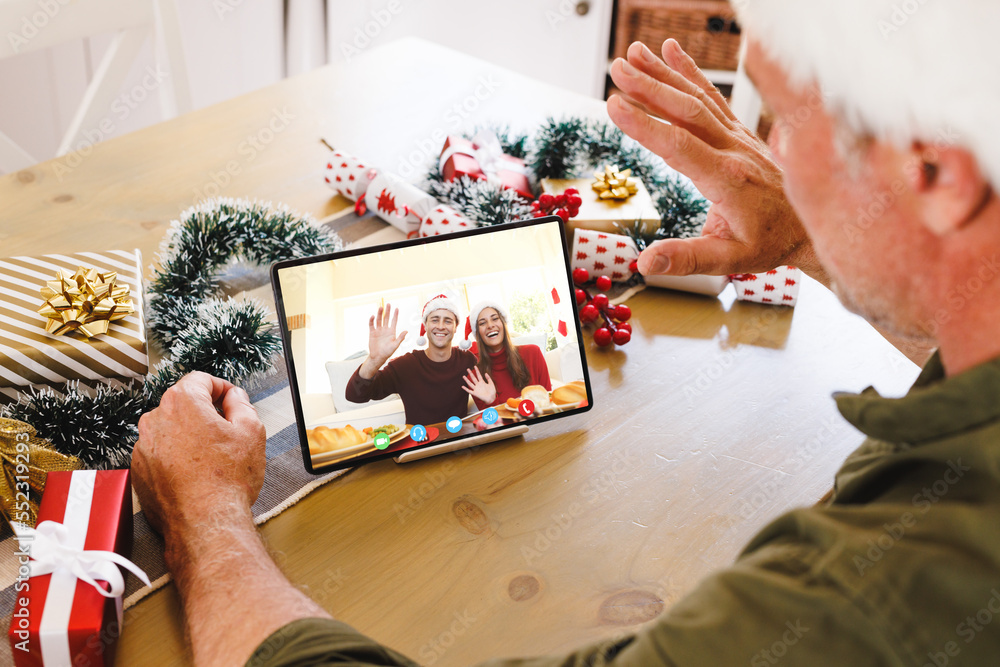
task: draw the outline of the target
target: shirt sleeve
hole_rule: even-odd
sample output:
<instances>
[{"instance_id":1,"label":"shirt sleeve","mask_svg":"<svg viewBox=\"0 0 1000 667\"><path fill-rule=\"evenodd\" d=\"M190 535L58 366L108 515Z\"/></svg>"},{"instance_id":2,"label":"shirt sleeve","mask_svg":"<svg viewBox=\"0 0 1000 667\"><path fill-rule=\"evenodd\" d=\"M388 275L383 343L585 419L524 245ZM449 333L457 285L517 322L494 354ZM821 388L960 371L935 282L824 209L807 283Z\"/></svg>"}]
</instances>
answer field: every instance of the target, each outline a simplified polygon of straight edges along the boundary
<instances>
[{"instance_id":1,"label":"shirt sleeve","mask_svg":"<svg viewBox=\"0 0 1000 667\"><path fill-rule=\"evenodd\" d=\"M360 366L353 373L347 384L344 397L349 401L356 403L363 403L368 401L381 399L393 393L398 393L396 386L396 375L392 360L382 369L377 371L371 379L360 378Z\"/></svg>"},{"instance_id":2,"label":"shirt sleeve","mask_svg":"<svg viewBox=\"0 0 1000 667\"><path fill-rule=\"evenodd\" d=\"M876 615L865 612L865 606L849 598L834 582L824 580L802 555L799 545L770 545L703 581L693 592L639 632L601 641L564 655L527 658L499 658L480 663L479 667L652 667L661 666L744 665L768 667L778 664L799 665L843 664L858 667L911 664L914 656L903 655L886 626ZM291 624L278 632L286 631L269 661L252 662L268 642L264 643L248 664L258 667L275 667L283 665L389 665L410 667L416 663L338 622L314 619Z\"/></svg>"},{"instance_id":3,"label":"shirt sleeve","mask_svg":"<svg viewBox=\"0 0 1000 667\"><path fill-rule=\"evenodd\" d=\"M551 391L552 387L548 367L541 349L535 345L525 345L522 349L522 356L528 365L532 383L543 386L546 390Z\"/></svg>"}]
</instances>

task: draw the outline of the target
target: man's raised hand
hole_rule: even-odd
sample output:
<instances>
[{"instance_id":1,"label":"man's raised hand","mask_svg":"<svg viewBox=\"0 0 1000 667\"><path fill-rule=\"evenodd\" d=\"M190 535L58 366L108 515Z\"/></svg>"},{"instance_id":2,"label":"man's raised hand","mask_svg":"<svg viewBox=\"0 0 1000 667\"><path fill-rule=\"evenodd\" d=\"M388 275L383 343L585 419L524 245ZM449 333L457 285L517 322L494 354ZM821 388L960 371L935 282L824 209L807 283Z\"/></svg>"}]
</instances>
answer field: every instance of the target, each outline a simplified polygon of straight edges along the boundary
<instances>
[{"instance_id":1,"label":"man's raised hand","mask_svg":"<svg viewBox=\"0 0 1000 667\"><path fill-rule=\"evenodd\" d=\"M795 264L814 274L819 270L807 235L782 190L782 174L764 143L737 120L723 97L673 38L662 44L663 61L640 43L631 44L626 59L616 59L611 70L612 79L625 96L613 95L607 104L610 117L624 132L661 157L676 170L688 176L711 204L701 237L693 239L667 239L652 244L639 256L639 269L644 274L722 274L765 271L782 264Z\"/></svg>"},{"instance_id":2,"label":"man's raised hand","mask_svg":"<svg viewBox=\"0 0 1000 667\"><path fill-rule=\"evenodd\" d=\"M371 317L369 321L369 354L372 361L377 363L379 367L387 361L398 348L408 332L403 330L397 337L396 332L399 312L398 308L393 312L390 304L378 308L377 314Z\"/></svg>"}]
</instances>

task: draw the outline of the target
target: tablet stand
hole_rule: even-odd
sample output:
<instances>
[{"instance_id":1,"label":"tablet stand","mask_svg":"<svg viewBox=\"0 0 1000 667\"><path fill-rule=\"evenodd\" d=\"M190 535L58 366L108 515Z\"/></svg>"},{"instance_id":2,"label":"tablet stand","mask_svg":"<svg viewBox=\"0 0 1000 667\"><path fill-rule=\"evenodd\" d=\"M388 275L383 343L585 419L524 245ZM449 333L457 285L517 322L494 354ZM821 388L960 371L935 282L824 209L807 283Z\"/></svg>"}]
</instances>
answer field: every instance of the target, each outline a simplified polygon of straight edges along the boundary
<instances>
[{"instance_id":1,"label":"tablet stand","mask_svg":"<svg viewBox=\"0 0 1000 667\"><path fill-rule=\"evenodd\" d=\"M492 442L522 435L528 432L528 426L523 424L491 433L487 431L479 435L416 450L402 452L393 458L398 464L422 459L437 455L473 447Z\"/></svg>"}]
</instances>

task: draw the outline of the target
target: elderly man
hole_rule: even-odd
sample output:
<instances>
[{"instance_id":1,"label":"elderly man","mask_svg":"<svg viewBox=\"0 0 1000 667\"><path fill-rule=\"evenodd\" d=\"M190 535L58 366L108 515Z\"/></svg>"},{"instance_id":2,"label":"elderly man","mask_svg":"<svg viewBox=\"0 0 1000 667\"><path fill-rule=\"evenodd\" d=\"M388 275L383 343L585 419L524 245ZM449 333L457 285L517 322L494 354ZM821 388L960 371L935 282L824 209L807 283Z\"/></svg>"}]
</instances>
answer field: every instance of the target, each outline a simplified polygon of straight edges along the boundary
<instances>
[{"instance_id":1,"label":"elderly man","mask_svg":"<svg viewBox=\"0 0 1000 667\"><path fill-rule=\"evenodd\" d=\"M489 665L749 665L799 664L902 665L995 664L1000 652L1000 381L1000 291L996 253L1000 251L1000 146L994 127L1000 108L996 86L974 73L999 63L993 45L974 34L1000 24L1000 5L983 0L911 4L909 13L885 0L822 2L745 1L740 18L751 39L746 68L777 115L770 151L740 125L716 91L672 40L663 45L663 62L637 43L611 71L624 96L609 100L609 114L622 129L689 176L713 203L702 238L659 242L641 255L642 272L678 274L758 271L791 261L832 286L845 303L889 331L936 343L939 349L905 398L885 400L872 391L836 397L844 417L870 437L840 470L828 505L790 512L763 529L730 568L715 574L640 633L580 649L572 655ZM190 376L167 394L161 407L142 419L134 467L144 508L166 535L169 562L185 604L195 658L200 663L410 665L414 663L338 623L284 580L256 537L248 507L259 489L264 454L262 430L244 393L206 376Z\"/></svg>"}]
</instances>

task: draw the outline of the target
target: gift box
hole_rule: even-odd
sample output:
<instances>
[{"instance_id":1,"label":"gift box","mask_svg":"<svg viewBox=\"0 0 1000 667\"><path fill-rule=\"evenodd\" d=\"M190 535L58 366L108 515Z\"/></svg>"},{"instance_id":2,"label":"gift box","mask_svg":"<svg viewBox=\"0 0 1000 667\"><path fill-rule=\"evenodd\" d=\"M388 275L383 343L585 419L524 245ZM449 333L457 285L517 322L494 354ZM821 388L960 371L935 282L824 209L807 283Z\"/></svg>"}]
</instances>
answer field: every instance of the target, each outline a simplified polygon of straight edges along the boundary
<instances>
[{"instance_id":1,"label":"gift box","mask_svg":"<svg viewBox=\"0 0 1000 667\"><path fill-rule=\"evenodd\" d=\"M8 633L15 665L19 667L84 665L98 666L113 664L116 639L120 634L124 581L119 565L134 572L148 585L146 575L127 559L132 547L132 500L129 470L49 472L35 529L15 526L21 547L18 554L22 564L16 588L18 593ZM30 553L30 562L24 555Z\"/></svg>"},{"instance_id":2,"label":"gift box","mask_svg":"<svg viewBox=\"0 0 1000 667\"><path fill-rule=\"evenodd\" d=\"M445 180L450 181L461 176L467 176L474 179L494 181L506 188L512 189L528 200L534 199L524 161L503 153L499 140L494 134L480 133L471 141L462 137L452 136L447 137L439 159L440 171Z\"/></svg>"},{"instance_id":3,"label":"gift box","mask_svg":"<svg viewBox=\"0 0 1000 667\"><path fill-rule=\"evenodd\" d=\"M561 194L570 188L576 188L582 200L578 215L568 220L566 226L568 230L587 229L607 233L621 234L621 227L631 228L636 221L641 222L643 234L654 234L661 224L661 218L648 191L639 179L634 179L636 191L625 199L601 199L599 193L592 188L595 178L587 179L542 179L540 184L543 192L555 195Z\"/></svg>"},{"instance_id":4,"label":"gift box","mask_svg":"<svg viewBox=\"0 0 1000 667\"><path fill-rule=\"evenodd\" d=\"M13 398L31 386L59 387L69 381L96 382L109 379L129 383L143 379L148 371L147 344L143 311L140 253L114 250L98 253L86 252L62 255L25 256L0 259L0 401ZM107 332L87 337L70 324L63 322L78 299L93 297L96 291L94 320L82 326L97 331L107 325ZM129 288L127 297L118 301L131 300L132 313L120 319L122 304L113 306L110 325L101 321L108 316L98 311L109 296L121 293L123 285ZM72 277L82 267L95 270L87 272L87 287L80 289ZM48 310L49 317L39 311L47 302L41 291L48 286L48 303L56 306ZM78 292L70 295L71 304L60 306L60 299L66 298L63 289ZM76 315L76 321L87 320L83 315Z\"/></svg>"}]
</instances>

